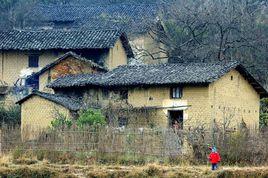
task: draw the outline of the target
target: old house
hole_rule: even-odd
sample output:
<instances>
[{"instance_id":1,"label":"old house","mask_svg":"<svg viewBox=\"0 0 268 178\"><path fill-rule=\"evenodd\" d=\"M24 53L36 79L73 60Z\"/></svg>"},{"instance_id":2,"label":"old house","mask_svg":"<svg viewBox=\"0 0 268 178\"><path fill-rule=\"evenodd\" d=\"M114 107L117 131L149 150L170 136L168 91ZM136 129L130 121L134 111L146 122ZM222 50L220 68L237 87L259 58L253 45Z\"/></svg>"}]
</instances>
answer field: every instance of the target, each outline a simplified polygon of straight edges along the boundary
<instances>
[{"instance_id":1,"label":"old house","mask_svg":"<svg viewBox=\"0 0 268 178\"><path fill-rule=\"evenodd\" d=\"M44 67L39 71L30 76L32 78L38 78L38 80L39 88L38 86L39 91L44 91L49 92L52 90L50 90L45 86L48 84L58 78L66 75L85 74L91 74L107 72L109 70L104 67L92 61L77 54L73 52L68 52L61 56L53 62L49 64Z\"/></svg>"},{"instance_id":2,"label":"old house","mask_svg":"<svg viewBox=\"0 0 268 178\"><path fill-rule=\"evenodd\" d=\"M118 121L120 126L124 125L130 127L171 127L175 121L180 123L181 128L186 128L200 126L207 128L221 127L225 124L228 124L228 128L232 130L238 129L241 122L245 123L249 129L257 129L259 124L259 120L260 98L268 96L267 92L247 71L242 65L235 61L228 62L202 63L189 63L146 65L134 66L120 66L111 71L101 74L90 74L70 75L57 79L49 85L57 95L66 96L70 96L81 99L83 107L96 107L109 109L111 105L113 110L106 115L108 119L119 110L123 111L111 119ZM27 119L31 116L26 114L22 116L22 123L27 126L28 123ZM27 101L23 100L19 102L22 106L27 105Z\"/></svg>"},{"instance_id":3,"label":"old house","mask_svg":"<svg viewBox=\"0 0 268 178\"><path fill-rule=\"evenodd\" d=\"M146 2L130 3L122 2L110 3L106 1L99 1L96 3L84 4L56 4L49 5L39 4L35 5L26 16L23 28L28 29L81 29L124 29L130 40L130 42L136 57L142 60L146 63L153 63L167 60L166 53L161 53L159 47L164 48L163 44L157 41L156 38L152 38L152 29L160 27L162 30L162 25L159 19L164 8L168 8L168 3L150 2L151 3Z\"/></svg>"},{"instance_id":4,"label":"old house","mask_svg":"<svg viewBox=\"0 0 268 178\"><path fill-rule=\"evenodd\" d=\"M10 86L17 86L25 82L20 82L22 71L29 70L33 72L37 72L42 68L54 61L58 59L59 56L69 51L72 51L87 59L91 60L99 65L104 67L110 70L120 65L128 64L128 58L132 58L133 54L127 38L123 32L116 30L71 30L73 31L60 30L24 31L20 31L15 30L11 31L0 32L0 49L1 53L0 68L0 80L6 83Z\"/></svg>"}]
</instances>

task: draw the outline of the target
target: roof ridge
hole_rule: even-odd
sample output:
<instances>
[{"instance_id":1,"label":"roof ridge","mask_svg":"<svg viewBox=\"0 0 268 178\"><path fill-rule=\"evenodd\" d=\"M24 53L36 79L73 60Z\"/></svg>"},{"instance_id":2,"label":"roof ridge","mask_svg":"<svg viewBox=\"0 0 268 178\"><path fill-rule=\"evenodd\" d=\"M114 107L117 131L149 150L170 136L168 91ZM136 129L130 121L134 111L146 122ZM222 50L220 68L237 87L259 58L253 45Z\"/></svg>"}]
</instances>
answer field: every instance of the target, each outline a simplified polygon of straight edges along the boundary
<instances>
[{"instance_id":1,"label":"roof ridge","mask_svg":"<svg viewBox=\"0 0 268 178\"><path fill-rule=\"evenodd\" d=\"M137 6L146 5L157 5L168 4L165 2L160 3L158 2L138 2L140 3L134 2L121 2L123 3L118 3L114 4L110 3L104 4L92 3L90 7L88 5L80 4L54 4L50 3L48 4L44 4L40 3L36 5L38 6L49 7L55 7L53 8L58 7L83 7L87 8L98 7L102 6L104 7L108 6L125 5L139 5Z\"/></svg>"},{"instance_id":2,"label":"roof ridge","mask_svg":"<svg viewBox=\"0 0 268 178\"><path fill-rule=\"evenodd\" d=\"M241 63L237 60L233 60L229 61L223 61L207 62L184 62L178 63L180 62L176 63L165 63L151 64L135 65L121 65L117 67L121 67L133 68L140 67L149 67L164 66L173 65L175 66L180 65L185 66L183 65L196 64L207 64L205 65L214 64L219 65L231 63L235 63L239 64Z\"/></svg>"},{"instance_id":3,"label":"roof ridge","mask_svg":"<svg viewBox=\"0 0 268 178\"><path fill-rule=\"evenodd\" d=\"M75 28L77 29L67 29L69 30L61 29L15 29L3 31L0 31L1 32L34 32L38 33L45 32L87 32L92 31L90 32L96 31L96 32L100 31L102 32L111 31L115 31L121 33L122 33L124 32L120 29L115 28L99 29L80 28Z\"/></svg>"},{"instance_id":4,"label":"roof ridge","mask_svg":"<svg viewBox=\"0 0 268 178\"><path fill-rule=\"evenodd\" d=\"M81 101L77 98L71 97L66 95L56 94L49 93L43 92L36 90L34 90L34 91L25 97L23 98L19 101L17 103L25 99L26 98L30 97L32 95L36 95L40 97L43 97L47 99L57 103L61 105L69 108L70 109L72 108L68 106L68 104L64 103L61 102L57 100L57 97L60 98L62 98L70 100L71 102L75 102L75 103L80 105L82 103L80 103ZM52 98L50 97L56 97L56 98ZM73 104L74 103L69 103L69 104Z\"/></svg>"}]
</instances>

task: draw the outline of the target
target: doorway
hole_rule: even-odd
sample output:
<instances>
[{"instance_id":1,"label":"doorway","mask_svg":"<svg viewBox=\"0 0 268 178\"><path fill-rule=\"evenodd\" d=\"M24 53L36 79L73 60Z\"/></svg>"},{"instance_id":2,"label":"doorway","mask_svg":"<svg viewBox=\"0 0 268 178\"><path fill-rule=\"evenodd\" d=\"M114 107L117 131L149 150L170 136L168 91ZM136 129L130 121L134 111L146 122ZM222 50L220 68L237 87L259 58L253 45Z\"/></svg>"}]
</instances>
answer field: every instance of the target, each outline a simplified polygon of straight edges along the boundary
<instances>
[{"instance_id":1,"label":"doorway","mask_svg":"<svg viewBox=\"0 0 268 178\"><path fill-rule=\"evenodd\" d=\"M169 127L173 128L176 127L178 129L183 129L183 110L170 110L169 113Z\"/></svg>"}]
</instances>

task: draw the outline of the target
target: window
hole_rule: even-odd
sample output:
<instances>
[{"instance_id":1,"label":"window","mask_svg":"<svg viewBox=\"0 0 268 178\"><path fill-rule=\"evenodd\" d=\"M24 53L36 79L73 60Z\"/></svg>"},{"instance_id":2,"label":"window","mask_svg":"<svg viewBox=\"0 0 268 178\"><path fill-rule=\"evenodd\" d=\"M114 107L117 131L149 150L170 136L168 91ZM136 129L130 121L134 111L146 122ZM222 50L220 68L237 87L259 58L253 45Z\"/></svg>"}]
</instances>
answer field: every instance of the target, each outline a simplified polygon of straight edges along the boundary
<instances>
[{"instance_id":1,"label":"window","mask_svg":"<svg viewBox=\"0 0 268 178\"><path fill-rule=\"evenodd\" d=\"M47 83L48 85L51 81L51 71L49 69L48 74Z\"/></svg>"},{"instance_id":2,"label":"window","mask_svg":"<svg viewBox=\"0 0 268 178\"><path fill-rule=\"evenodd\" d=\"M170 91L170 97L173 98L178 98L176 99L182 98L182 87L172 87Z\"/></svg>"},{"instance_id":3,"label":"window","mask_svg":"<svg viewBox=\"0 0 268 178\"><path fill-rule=\"evenodd\" d=\"M59 56L59 51L53 51L53 55L55 56Z\"/></svg>"},{"instance_id":4,"label":"window","mask_svg":"<svg viewBox=\"0 0 268 178\"><path fill-rule=\"evenodd\" d=\"M121 99L128 99L128 90L122 90L121 92L120 90L120 95Z\"/></svg>"},{"instance_id":5,"label":"window","mask_svg":"<svg viewBox=\"0 0 268 178\"><path fill-rule=\"evenodd\" d=\"M35 55L29 55L28 66L33 68L34 67L39 67L39 55L33 54Z\"/></svg>"},{"instance_id":6,"label":"window","mask_svg":"<svg viewBox=\"0 0 268 178\"><path fill-rule=\"evenodd\" d=\"M108 99L109 97L109 91L106 89L102 89L102 98L104 99Z\"/></svg>"},{"instance_id":7,"label":"window","mask_svg":"<svg viewBox=\"0 0 268 178\"><path fill-rule=\"evenodd\" d=\"M126 127L128 124L128 119L124 117L119 117L118 120L118 126L121 127Z\"/></svg>"}]
</instances>

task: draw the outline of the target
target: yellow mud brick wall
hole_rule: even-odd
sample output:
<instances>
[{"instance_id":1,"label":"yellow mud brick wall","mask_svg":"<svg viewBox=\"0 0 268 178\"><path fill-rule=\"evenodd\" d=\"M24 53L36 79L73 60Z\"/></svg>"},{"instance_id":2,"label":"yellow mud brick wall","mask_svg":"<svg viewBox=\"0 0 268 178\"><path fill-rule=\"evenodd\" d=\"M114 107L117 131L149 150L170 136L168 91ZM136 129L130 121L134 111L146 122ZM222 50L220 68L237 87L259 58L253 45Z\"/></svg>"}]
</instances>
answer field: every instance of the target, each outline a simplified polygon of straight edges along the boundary
<instances>
[{"instance_id":1,"label":"yellow mud brick wall","mask_svg":"<svg viewBox=\"0 0 268 178\"><path fill-rule=\"evenodd\" d=\"M136 36L134 37L136 38L131 39L131 44L134 54L135 52L136 57L143 61L144 63L149 64L163 63L167 62L167 58L168 60L167 54L163 53L159 53L160 49L165 49L165 47L163 44L159 43L148 34L142 34L144 35ZM153 55L153 59L152 57Z\"/></svg>"},{"instance_id":2,"label":"yellow mud brick wall","mask_svg":"<svg viewBox=\"0 0 268 178\"><path fill-rule=\"evenodd\" d=\"M234 129L238 129L239 125L241 124L242 120L246 123L249 129L259 129L259 120L260 100L260 96L248 82L239 72L235 70L231 70L231 71L210 85L209 88L210 93L209 96L210 101L211 115L212 119L215 119L218 124L222 125L231 119L230 128Z\"/></svg>"},{"instance_id":3,"label":"yellow mud brick wall","mask_svg":"<svg viewBox=\"0 0 268 178\"><path fill-rule=\"evenodd\" d=\"M71 74L90 73L96 73L97 71L93 69L91 65L88 63L87 62L76 59L73 57L68 57L68 58L62 61L49 70L48 70L39 76L39 90L51 93L53 93L53 90L49 88L46 87L47 83L48 85L48 80L49 72L52 77L51 78L51 82L55 80L57 78L53 77L53 76L57 75L58 71L56 69L61 65L68 64L69 67L73 69L77 68L78 67L81 69L79 70L71 71L70 75Z\"/></svg>"},{"instance_id":4,"label":"yellow mud brick wall","mask_svg":"<svg viewBox=\"0 0 268 178\"><path fill-rule=\"evenodd\" d=\"M70 111L64 107L55 103L45 99L38 96L32 96L32 97L25 101L21 106L21 124L22 138L25 139L32 139L36 138L41 131L51 126L51 122L57 115L57 113L60 113L68 117L70 116Z\"/></svg>"},{"instance_id":5,"label":"yellow mud brick wall","mask_svg":"<svg viewBox=\"0 0 268 178\"><path fill-rule=\"evenodd\" d=\"M137 88L129 91L129 95L128 102L135 107L152 107L163 108L155 110L155 114L151 114L155 123L156 127L168 127L169 122L168 113L169 110L183 110L184 123L185 127L195 125L199 125L201 120L206 124L207 122L204 118L209 119L210 111L208 105L208 87L189 87L185 86L183 89L183 97L180 99L170 99L170 87L153 87L145 89L146 88Z\"/></svg>"},{"instance_id":6,"label":"yellow mud brick wall","mask_svg":"<svg viewBox=\"0 0 268 178\"><path fill-rule=\"evenodd\" d=\"M184 128L192 127L196 127L203 126L208 127L210 122L210 117L209 98L208 87L206 86L185 86L183 89L183 99L187 100L188 108L186 111L186 118L184 122Z\"/></svg>"},{"instance_id":7,"label":"yellow mud brick wall","mask_svg":"<svg viewBox=\"0 0 268 178\"><path fill-rule=\"evenodd\" d=\"M25 52L11 51L7 51L9 52L1 52L0 65L0 70L1 80L5 81L6 82L10 85L12 85L16 82L19 77L21 70L24 69L28 68L28 59L29 53ZM56 60L57 56L52 52L45 52L40 55L39 60L39 68L43 67L48 64ZM33 68L33 70L38 71L38 68Z\"/></svg>"},{"instance_id":8,"label":"yellow mud brick wall","mask_svg":"<svg viewBox=\"0 0 268 178\"><path fill-rule=\"evenodd\" d=\"M113 48L110 49L109 52L108 58L105 63L106 67L110 70L115 68L120 65L124 65L128 64L128 60L126 52L124 48L121 40L118 40Z\"/></svg>"},{"instance_id":9,"label":"yellow mud brick wall","mask_svg":"<svg viewBox=\"0 0 268 178\"><path fill-rule=\"evenodd\" d=\"M153 109L155 110L143 111L135 111L135 113L132 113L126 116L128 119L128 127L133 128L145 128L143 127L150 128L167 128L168 124L167 116L163 109Z\"/></svg>"}]
</instances>

